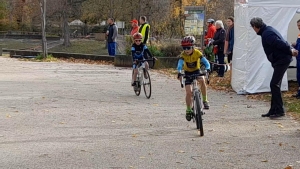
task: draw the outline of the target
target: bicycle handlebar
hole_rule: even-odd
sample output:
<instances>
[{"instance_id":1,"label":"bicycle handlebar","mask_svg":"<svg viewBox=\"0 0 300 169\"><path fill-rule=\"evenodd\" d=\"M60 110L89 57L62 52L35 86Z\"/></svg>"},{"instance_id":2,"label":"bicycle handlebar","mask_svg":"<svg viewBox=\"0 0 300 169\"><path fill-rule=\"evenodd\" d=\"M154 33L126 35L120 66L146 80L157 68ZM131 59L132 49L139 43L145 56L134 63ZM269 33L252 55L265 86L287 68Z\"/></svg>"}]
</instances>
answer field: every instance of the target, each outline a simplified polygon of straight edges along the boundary
<instances>
[{"instance_id":1,"label":"bicycle handlebar","mask_svg":"<svg viewBox=\"0 0 300 169\"><path fill-rule=\"evenodd\" d=\"M202 76L206 76L207 72L206 70L204 71L200 71L200 74L196 74L190 75L181 74L181 78L180 76L181 80L180 78L181 84L182 89L184 86L183 82L183 78L190 78L194 80L198 78L196 77Z\"/></svg>"}]
</instances>

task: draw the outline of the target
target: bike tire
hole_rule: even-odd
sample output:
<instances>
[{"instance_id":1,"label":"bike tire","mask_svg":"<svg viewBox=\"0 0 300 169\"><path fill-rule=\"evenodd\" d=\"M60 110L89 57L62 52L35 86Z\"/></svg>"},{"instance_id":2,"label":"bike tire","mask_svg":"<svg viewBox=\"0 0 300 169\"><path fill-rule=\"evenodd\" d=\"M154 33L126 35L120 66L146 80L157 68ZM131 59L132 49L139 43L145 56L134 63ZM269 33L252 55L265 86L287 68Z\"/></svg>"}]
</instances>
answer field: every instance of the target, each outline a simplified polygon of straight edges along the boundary
<instances>
[{"instance_id":1,"label":"bike tire","mask_svg":"<svg viewBox=\"0 0 300 169\"><path fill-rule=\"evenodd\" d=\"M196 114L195 112L196 117L194 118L196 118L197 130L198 128L200 132L200 136L203 136L204 134L203 126L202 115L202 108L200 92L198 91L195 92L194 100L195 98L194 103L195 103L194 106L194 112L196 109Z\"/></svg>"},{"instance_id":2,"label":"bike tire","mask_svg":"<svg viewBox=\"0 0 300 169\"><path fill-rule=\"evenodd\" d=\"M143 81L143 85L144 91L146 98L150 99L151 95L152 88L151 87L151 81L149 72L145 69L143 70L145 74L146 74L148 78L146 79L144 76ZM149 87L149 91L146 91L147 85Z\"/></svg>"},{"instance_id":3,"label":"bike tire","mask_svg":"<svg viewBox=\"0 0 300 169\"><path fill-rule=\"evenodd\" d=\"M139 96L141 92L141 87L139 83L140 82L135 82L137 83L136 86L133 86L133 89L137 97L138 96ZM134 73L134 69L132 72L132 77Z\"/></svg>"}]
</instances>

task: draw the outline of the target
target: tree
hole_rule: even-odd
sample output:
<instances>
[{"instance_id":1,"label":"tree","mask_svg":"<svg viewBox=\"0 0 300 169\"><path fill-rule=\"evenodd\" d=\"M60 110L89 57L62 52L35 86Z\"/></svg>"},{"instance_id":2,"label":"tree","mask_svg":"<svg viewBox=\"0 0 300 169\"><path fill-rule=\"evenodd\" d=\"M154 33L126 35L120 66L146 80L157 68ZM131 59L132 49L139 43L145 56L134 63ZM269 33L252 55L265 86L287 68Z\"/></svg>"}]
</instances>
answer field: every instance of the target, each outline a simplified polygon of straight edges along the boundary
<instances>
[{"instance_id":1,"label":"tree","mask_svg":"<svg viewBox=\"0 0 300 169\"><path fill-rule=\"evenodd\" d=\"M41 13L42 15L41 14L42 26L42 43L43 53L43 57L46 58L47 56L47 45L46 34L45 30L46 26L46 0L40 0Z\"/></svg>"},{"instance_id":2,"label":"tree","mask_svg":"<svg viewBox=\"0 0 300 169\"><path fill-rule=\"evenodd\" d=\"M7 1L5 0L0 0L0 19L4 19L6 17L7 9Z\"/></svg>"},{"instance_id":3,"label":"tree","mask_svg":"<svg viewBox=\"0 0 300 169\"><path fill-rule=\"evenodd\" d=\"M49 12L48 18L55 16L61 18L62 27L63 31L64 42L64 46L68 46L67 47L71 45L70 40L70 31L69 27L68 22L71 17L79 17L79 16L81 13L77 11L80 11L81 5L85 0L48 0L48 5L47 9Z\"/></svg>"}]
</instances>

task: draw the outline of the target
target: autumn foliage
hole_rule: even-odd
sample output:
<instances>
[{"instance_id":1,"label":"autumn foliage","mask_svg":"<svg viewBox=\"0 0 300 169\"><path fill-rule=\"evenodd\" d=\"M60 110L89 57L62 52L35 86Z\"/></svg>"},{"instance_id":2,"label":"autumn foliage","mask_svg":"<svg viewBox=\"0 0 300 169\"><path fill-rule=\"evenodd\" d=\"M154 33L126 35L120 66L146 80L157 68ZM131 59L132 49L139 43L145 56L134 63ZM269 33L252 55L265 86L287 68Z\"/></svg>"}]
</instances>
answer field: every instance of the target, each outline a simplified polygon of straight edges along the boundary
<instances>
[{"instance_id":1,"label":"autumn foliage","mask_svg":"<svg viewBox=\"0 0 300 169\"><path fill-rule=\"evenodd\" d=\"M146 16L151 26L151 31L153 35L161 35L165 37L177 37L183 35L184 27L184 6L205 6L207 10L207 18L221 19L224 20L229 16L233 15L233 0L210 0L208 4L205 0L135 0L65 0L47 0L47 26L50 27L56 26L62 28L64 12L67 12L65 16L69 22L75 19L80 19L91 25L99 23L106 20L108 17L112 17L120 21L125 21L125 26L128 31L131 27L129 20L140 18L138 16ZM16 30L33 31L38 30L41 22L40 0L0 0L0 31L7 30ZM52 31L49 27L47 31Z\"/></svg>"}]
</instances>

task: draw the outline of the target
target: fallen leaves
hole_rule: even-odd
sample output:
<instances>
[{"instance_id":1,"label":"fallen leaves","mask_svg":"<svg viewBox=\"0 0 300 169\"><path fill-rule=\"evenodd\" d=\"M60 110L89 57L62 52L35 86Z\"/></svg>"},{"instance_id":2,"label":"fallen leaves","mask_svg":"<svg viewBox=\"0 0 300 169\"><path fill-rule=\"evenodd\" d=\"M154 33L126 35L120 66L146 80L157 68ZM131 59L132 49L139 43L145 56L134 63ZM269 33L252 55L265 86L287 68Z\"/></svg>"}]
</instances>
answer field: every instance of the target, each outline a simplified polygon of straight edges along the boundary
<instances>
[{"instance_id":1,"label":"fallen leaves","mask_svg":"<svg viewBox=\"0 0 300 169\"><path fill-rule=\"evenodd\" d=\"M111 65L114 63L111 61L95 60L85 59L77 59L70 57L72 58L65 59L67 58L59 58L58 61L72 63L76 63L89 64L104 65Z\"/></svg>"}]
</instances>

